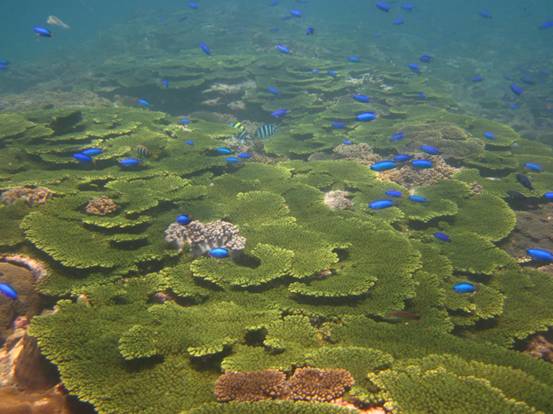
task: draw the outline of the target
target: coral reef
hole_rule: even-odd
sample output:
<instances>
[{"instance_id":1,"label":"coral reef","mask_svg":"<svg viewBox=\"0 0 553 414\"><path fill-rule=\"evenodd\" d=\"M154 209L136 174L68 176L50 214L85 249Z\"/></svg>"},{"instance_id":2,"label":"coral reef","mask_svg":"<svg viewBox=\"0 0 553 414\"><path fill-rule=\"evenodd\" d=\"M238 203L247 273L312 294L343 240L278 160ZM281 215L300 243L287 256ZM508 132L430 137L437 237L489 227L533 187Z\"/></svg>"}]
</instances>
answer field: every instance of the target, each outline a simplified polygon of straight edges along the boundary
<instances>
[{"instance_id":1,"label":"coral reef","mask_svg":"<svg viewBox=\"0 0 553 414\"><path fill-rule=\"evenodd\" d=\"M115 212L120 207L112 199L106 196L101 196L90 200L85 207L85 211L89 214L103 216L111 214Z\"/></svg>"},{"instance_id":2,"label":"coral reef","mask_svg":"<svg viewBox=\"0 0 553 414\"><path fill-rule=\"evenodd\" d=\"M346 369L328 369L306 368L298 368L288 381L290 392L289 398L295 400L315 401L322 402L328 402L342 396L347 390L353 386L354 382L352 375Z\"/></svg>"},{"instance_id":3,"label":"coral reef","mask_svg":"<svg viewBox=\"0 0 553 414\"><path fill-rule=\"evenodd\" d=\"M183 251L184 247L188 244L193 255L198 256L203 255L213 248L220 247L224 247L233 252L238 252L245 248L246 241L245 237L241 236L237 227L230 223L219 220L205 224L195 220L186 225L182 225L178 223L172 223L165 231L165 241L175 244L179 252Z\"/></svg>"},{"instance_id":4,"label":"coral reef","mask_svg":"<svg viewBox=\"0 0 553 414\"><path fill-rule=\"evenodd\" d=\"M53 195L53 192L47 188L41 187L34 188L28 187L19 187L7 190L2 193L0 197L0 201L5 204L10 205L15 203L20 200L23 200L27 205L31 207L43 204L47 202Z\"/></svg>"},{"instance_id":5,"label":"coral reef","mask_svg":"<svg viewBox=\"0 0 553 414\"><path fill-rule=\"evenodd\" d=\"M337 158L342 159L350 160L358 162L364 165L370 165L376 162L381 158L378 154L374 153L372 149L368 144L364 143L357 144L352 144L348 145L344 144L340 144L333 149L333 152Z\"/></svg>"},{"instance_id":6,"label":"coral reef","mask_svg":"<svg viewBox=\"0 0 553 414\"><path fill-rule=\"evenodd\" d=\"M331 209L340 209L338 210L351 209L353 206L353 202L347 197L351 195L347 191L336 190L325 193L324 198L324 204Z\"/></svg>"},{"instance_id":7,"label":"coral reef","mask_svg":"<svg viewBox=\"0 0 553 414\"><path fill-rule=\"evenodd\" d=\"M553 343L548 340L545 336L541 335L534 335L530 340L526 346L524 352L530 355L535 358L542 359L549 362L553 362Z\"/></svg>"},{"instance_id":8,"label":"coral reef","mask_svg":"<svg viewBox=\"0 0 553 414\"><path fill-rule=\"evenodd\" d=\"M289 392L286 383L286 375L280 371L274 370L263 370L265 371L241 372L227 372L219 377L215 385L215 395L218 400L223 402L234 401L257 401L265 399L270 399L281 398Z\"/></svg>"}]
</instances>

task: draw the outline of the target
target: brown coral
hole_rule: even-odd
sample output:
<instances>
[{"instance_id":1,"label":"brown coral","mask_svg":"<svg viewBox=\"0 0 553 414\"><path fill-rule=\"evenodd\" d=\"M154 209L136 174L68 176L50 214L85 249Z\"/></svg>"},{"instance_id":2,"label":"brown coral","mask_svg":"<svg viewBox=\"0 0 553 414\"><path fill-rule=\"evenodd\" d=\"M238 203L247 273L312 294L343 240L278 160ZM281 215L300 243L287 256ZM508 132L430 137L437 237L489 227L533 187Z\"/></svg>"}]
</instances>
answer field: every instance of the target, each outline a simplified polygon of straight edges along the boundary
<instances>
[{"instance_id":1,"label":"brown coral","mask_svg":"<svg viewBox=\"0 0 553 414\"><path fill-rule=\"evenodd\" d=\"M370 165L380 160L380 156L374 153L369 145L365 143L361 143L359 144L355 144L347 145L343 144L339 145L333 149L334 154L335 152L337 158L356 161L364 165Z\"/></svg>"},{"instance_id":2,"label":"brown coral","mask_svg":"<svg viewBox=\"0 0 553 414\"><path fill-rule=\"evenodd\" d=\"M256 401L274 398L280 398L285 395L287 391L285 374L277 370L267 369L269 370L245 372L229 372L224 374L219 377L215 385L215 394L218 401L226 402L231 401Z\"/></svg>"},{"instance_id":3,"label":"brown coral","mask_svg":"<svg viewBox=\"0 0 553 414\"><path fill-rule=\"evenodd\" d=\"M352 202L349 198L349 193L345 191L335 190L337 191L332 191L325 193L324 200L324 204L331 209L335 210L336 209L342 210L345 209L350 209L354 206Z\"/></svg>"},{"instance_id":4,"label":"brown coral","mask_svg":"<svg viewBox=\"0 0 553 414\"><path fill-rule=\"evenodd\" d=\"M351 374L346 369L320 369L307 367L309 368L300 368L296 370L288 382L290 393L289 398L295 400L301 400L323 402L328 402L342 396L347 390L353 386L354 380Z\"/></svg>"},{"instance_id":5,"label":"brown coral","mask_svg":"<svg viewBox=\"0 0 553 414\"><path fill-rule=\"evenodd\" d=\"M425 169L415 169L409 164L405 164L395 169L381 172L378 174L378 178L383 181L391 181L410 189L416 187L434 184L443 180L449 179L460 170L453 167L446 163L441 156L433 156L432 159L434 165L433 168ZM427 157L419 155L414 157L417 159L426 159Z\"/></svg>"},{"instance_id":6,"label":"brown coral","mask_svg":"<svg viewBox=\"0 0 553 414\"><path fill-rule=\"evenodd\" d=\"M4 191L0 197L1 202L8 205L13 204L20 200L24 201L31 207L43 204L49 200L53 195L52 191L47 188L43 187L17 187Z\"/></svg>"},{"instance_id":7,"label":"brown coral","mask_svg":"<svg viewBox=\"0 0 553 414\"><path fill-rule=\"evenodd\" d=\"M546 338L542 335L535 335L532 339L528 344L524 352L536 358L545 360L546 361L553 362L553 343Z\"/></svg>"},{"instance_id":8,"label":"brown coral","mask_svg":"<svg viewBox=\"0 0 553 414\"><path fill-rule=\"evenodd\" d=\"M88 214L103 216L108 215L114 212L118 209L118 205L110 198L106 196L100 196L89 201L85 209Z\"/></svg>"}]
</instances>

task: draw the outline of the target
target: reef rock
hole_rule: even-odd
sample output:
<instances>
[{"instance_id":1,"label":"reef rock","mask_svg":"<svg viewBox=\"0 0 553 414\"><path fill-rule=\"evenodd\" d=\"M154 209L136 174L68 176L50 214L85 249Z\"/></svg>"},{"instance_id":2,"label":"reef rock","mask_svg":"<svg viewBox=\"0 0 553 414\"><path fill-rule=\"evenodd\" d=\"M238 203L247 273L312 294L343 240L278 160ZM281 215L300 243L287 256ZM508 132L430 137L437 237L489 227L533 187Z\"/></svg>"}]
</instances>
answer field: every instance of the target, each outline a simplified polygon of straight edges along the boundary
<instances>
[{"instance_id":1,"label":"reef rock","mask_svg":"<svg viewBox=\"0 0 553 414\"><path fill-rule=\"evenodd\" d=\"M548 340L545 336L541 335L535 335L530 341L526 347L524 352L530 355L535 358L542 359L549 362L553 362L553 343Z\"/></svg>"},{"instance_id":2,"label":"reef rock","mask_svg":"<svg viewBox=\"0 0 553 414\"><path fill-rule=\"evenodd\" d=\"M365 143L361 143L359 144L350 144L352 145L341 144L334 148L333 151L336 157L336 158L356 161L364 165L371 165L379 160L380 160L380 156L374 153L369 145Z\"/></svg>"},{"instance_id":3,"label":"reef rock","mask_svg":"<svg viewBox=\"0 0 553 414\"><path fill-rule=\"evenodd\" d=\"M326 193L324 197L324 204L331 209L335 210L336 209L342 210L345 209L350 209L354 206L352 202L349 198L349 193L345 191L335 190L337 191L331 191Z\"/></svg>"},{"instance_id":4,"label":"reef rock","mask_svg":"<svg viewBox=\"0 0 553 414\"><path fill-rule=\"evenodd\" d=\"M0 201L5 204L10 205L15 203L21 199L31 207L43 204L47 202L54 194L48 189L44 187L17 187L4 191L0 197Z\"/></svg>"},{"instance_id":5,"label":"reef rock","mask_svg":"<svg viewBox=\"0 0 553 414\"><path fill-rule=\"evenodd\" d=\"M93 199L89 201L85 209L88 214L104 216L104 215L108 215L114 212L118 209L118 205L110 198L106 196L102 196Z\"/></svg>"}]
</instances>

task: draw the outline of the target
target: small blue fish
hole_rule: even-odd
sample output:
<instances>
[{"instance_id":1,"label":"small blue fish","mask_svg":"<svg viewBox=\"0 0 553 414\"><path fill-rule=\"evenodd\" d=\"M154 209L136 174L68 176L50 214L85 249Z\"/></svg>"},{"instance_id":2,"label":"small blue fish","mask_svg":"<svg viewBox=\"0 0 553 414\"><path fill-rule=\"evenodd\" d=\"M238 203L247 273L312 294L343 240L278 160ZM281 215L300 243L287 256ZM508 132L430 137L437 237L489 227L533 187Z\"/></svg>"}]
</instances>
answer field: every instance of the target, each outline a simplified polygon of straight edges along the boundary
<instances>
[{"instance_id":1,"label":"small blue fish","mask_svg":"<svg viewBox=\"0 0 553 414\"><path fill-rule=\"evenodd\" d=\"M89 156L94 156L99 155L103 153L103 150L100 148L91 148L81 151L81 155L82 154Z\"/></svg>"},{"instance_id":2,"label":"small blue fish","mask_svg":"<svg viewBox=\"0 0 553 414\"><path fill-rule=\"evenodd\" d=\"M18 296L17 292L16 291L10 284L4 283L0 283L0 293L9 299L13 300L17 300Z\"/></svg>"},{"instance_id":3,"label":"small blue fish","mask_svg":"<svg viewBox=\"0 0 553 414\"><path fill-rule=\"evenodd\" d=\"M394 132L391 136L390 140L393 142L397 142L403 140L405 137L405 135L403 131L397 131L399 132Z\"/></svg>"},{"instance_id":4,"label":"small blue fish","mask_svg":"<svg viewBox=\"0 0 553 414\"><path fill-rule=\"evenodd\" d=\"M290 15L294 17L298 17L298 18L302 17L303 14L302 11L296 9L292 9L291 11L290 9Z\"/></svg>"},{"instance_id":5,"label":"small blue fish","mask_svg":"<svg viewBox=\"0 0 553 414\"><path fill-rule=\"evenodd\" d=\"M363 103L369 103L370 99L370 97L366 95L359 94L356 94L352 95L352 97L355 101Z\"/></svg>"},{"instance_id":6,"label":"small blue fish","mask_svg":"<svg viewBox=\"0 0 553 414\"><path fill-rule=\"evenodd\" d=\"M191 122L191 121L188 117L184 116L178 120L179 125L180 124L185 126L190 124Z\"/></svg>"},{"instance_id":7,"label":"small blue fish","mask_svg":"<svg viewBox=\"0 0 553 414\"><path fill-rule=\"evenodd\" d=\"M276 110L271 113L271 116L278 119L282 118L288 114L290 112L286 109L282 108Z\"/></svg>"},{"instance_id":8,"label":"small blue fish","mask_svg":"<svg viewBox=\"0 0 553 414\"><path fill-rule=\"evenodd\" d=\"M548 192L544 193L544 198L549 201L553 201L553 191Z\"/></svg>"},{"instance_id":9,"label":"small blue fish","mask_svg":"<svg viewBox=\"0 0 553 414\"><path fill-rule=\"evenodd\" d=\"M420 74L421 73L419 65L415 63L410 63L412 64L408 64L408 68L414 73L416 74Z\"/></svg>"},{"instance_id":10,"label":"small blue fish","mask_svg":"<svg viewBox=\"0 0 553 414\"><path fill-rule=\"evenodd\" d=\"M233 150L227 147L219 147L215 149L215 152L220 155L229 155L233 153Z\"/></svg>"},{"instance_id":11,"label":"small blue fish","mask_svg":"<svg viewBox=\"0 0 553 414\"><path fill-rule=\"evenodd\" d=\"M268 86L266 91L273 95L277 96L280 95L280 91L277 87L273 86Z\"/></svg>"},{"instance_id":12,"label":"small blue fish","mask_svg":"<svg viewBox=\"0 0 553 414\"><path fill-rule=\"evenodd\" d=\"M377 210L392 207L394 204L392 200L384 199L382 200L376 200L370 203L369 203L368 207L371 209Z\"/></svg>"},{"instance_id":13,"label":"small blue fish","mask_svg":"<svg viewBox=\"0 0 553 414\"><path fill-rule=\"evenodd\" d=\"M511 110L516 110L520 108L520 104L519 104L515 102L514 102L509 105L511 106L509 106Z\"/></svg>"},{"instance_id":14,"label":"small blue fish","mask_svg":"<svg viewBox=\"0 0 553 414\"><path fill-rule=\"evenodd\" d=\"M187 225L192 221L189 215L187 214L181 214L176 217L176 222L179 224L183 225Z\"/></svg>"},{"instance_id":15,"label":"small blue fish","mask_svg":"<svg viewBox=\"0 0 553 414\"><path fill-rule=\"evenodd\" d=\"M306 35L314 35L315 31L314 27L310 26L308 26L306 30Z\"/></svg>"},{"instance_id":16,"label":"small blue fish","mask_svg":"<svg viewBox=\"0 0 553 414\"><path fill-rule=\"evenodd\" d=\"M393 169L397 167L397 165L394 161L386 160L385 161L381 161L371 165L370 169L374 171L379 172L388 170Z\"/></svg>"},{"instance_id":17,"label":"small blue fish","mask_svg":"<svg viewBox=\"0 0 553 414\"><path fill-rule=\"evenodd\" d=\"M525 175L520 173L517 173L515 177L520 184L526 188L532 190L534 189L533 185L529 178Z\"/></svg>"},{"instance_id":18,"label":"small blue fish","mask_svg":"<svg viewBox=\"0 0 553 414\"><path fill-rule=\"evenodd\" d=\"M437 147L429 145L422 145L418 148L422 151L428 154L433 155L437 155L441 152Z\"/></svg>"},{"instance_id":19,"label":"small blue fish","mask_svg":"<svg viewBox=\"0 0 553 414\"><path fill-rule=\"evenodd\" d=\"M455 293L463 294L468 293L472 293L476 291L475 285L469 282L460 282L453 285L453 289Z\"/></svg>"},{"instance_id":20,"label":"small blue fish","mask_svg":"<svg viewBox=\"0 0 553 414\"><path fill-rule=\"evenodd\" d=\"M311 69L311 73L315 74L319 74L320 73L320 69L316 68L312 68L314 69Z\"/></svg>"},{"instance_id":21,"label":"small blue fish","mask_svg":"<svg viewBox=\"0 0 553 414\"><path fill-rule=\"evenodd\" d=\"M512 83L510 86L511 91L516 95L519 96L523 94L524 93L524 89L516 84L517 83Z\"/></svg>"},{"instance_id":22,"label":"small blue fish","mask_svg":"<svg viewBox=\"0 0 553 414\"><path fill-rule=\"evenodd\" d=\"M327 73L327 75L332 76L330 77L336 78L337 76L337 71L335 70L328 70Z\"/></svg>"},{"instance_id":23,"label":"small blue fish","mask_svg":"<svg viewBox=\"0 0 553 414\"><path fill-rule=\"evenodd\" d=\"M471 80L476 83L482 82L485 79L480 75L476 75L472 77Z\"/></svg>"},{"instance_id":24,"label":"small blue fish","mask_svg":"<svg viewBox=\"0 0 553 414\"><path fill-rule=\"evenodd\" d=\"M347 57L347 60L351 63L360 63L361 60L359 56L357 55L351 55Z\"/></svg>"},{"instance_id":25,"label":"small blue fish","mask_svg":"<svg viewBox=\"0 0 553 414\"><path fill-rule=\"evenodd\" d=\"M376 3L376 7L380 10L384 12L389 12L391 9L392 8L390 4L386 2L381 1L381 2Z\"/></svg>"},{"instance_id":26,"label":"small blue fish","mask_svg":"<svg viewBox=\"0 0 553 414\"><path fill-rule=\"evenodd\" d=\"M207 55L210 56L211 54L211 50L208 45L204 42L202 40L199 45L200 49Z\"/></svg>"},{"instance_id":27,"label":"small blue fish","mask_svg":"<svg viewBox=\"0 0 553 414\"><path fill-rule=\"evenodd\" d=\"M369 122L374 120L378 117L377 116L375 112L365 112L361 113L356 116L356 120L363 122Z\"/></svg>"},{"instance_id":28,"label":"small blue fish","mask_svg":"<svg viewBox=\"0 0 553 414\"><path fill-rule=\"evenodd\" d=\"M281 44L279 44L275 46L275 49L284 54L288 54L290 53L290 49L285 45Z\"/></svg>"},{"instance_id":29,"label":"small blue fish","mask_svg":"<svg viewBox=\"0 0 553 414\"><path fill-rule=\"evenodd\" d=\"M402 197L402 192L398 190L390 189L385 192L385 195L392 197L397 197L395 198Z\"/></svg>"},{"instance_id":30,"label":"small blue fish","mask_svg":"<svg viewBox=\"0 0 553 414\"><path fill-rule=\"evenodd\" d=\"M72 155L74 159L81 163L91 163L93 160L91 156L81 153L76 153Z\"/></svg>"},{"instance_id":31,"label":"small blue fish","mask_svg":"<svg viewBox=\"0 0 553 414\"><path fill-rule=\"evenodd\" d=\"M199 4L196 2L192 2L192 1L188 3L188 7L191 9L195 10L199 9Z\"/></svg>"},{"instance_id":32,"label":"small blue fish","mask_svg":"<svg viewBox=\"0 0 553 414\"><path fill-rule=\"evenodd\" d=\"M137 99L136 103L140 106L147 109L150 108L151 105L150 102L143 98L138 98L140 99Z\"/></svg>"},{"instance_id":33,"label":"small blue fish","mask_svg":"<svg viewBox=\"0 0 553 414\"><path fill-rule=\"evenodd\" d=\"M130 157L128 158L124 158L118 161L119 165L124 168L131 168L139 166L141 162L139 159Z\"/></svg>"},{"instance_id":34,"label":"small blue fish","mask_svg":"<svg viewBox=\"0 0 553 414\"><path fill-rule=\"evenodd\" d=\"M230 164L236 164L240 162L240 160L239 158L234 156L231 156L224 159Z\"/></svg>"},{"instance_id":35,"label":"small blue fish","mask_svg":"<svg viewBox=\"0 0 553 414\"><path fill-rule=\"evenodd\" d=\"M420 195L411 195L407 198L411 201L419 203L424 203L428 201L429 200L425 197Z\"/></svg>"},{"instance_id":36,"label":"small blue fish","mask_svg":"<svg viewBox=\"0 0 553 414\"><path fill-rule=\"evenodd\" d=\"M412 159L413 157L413 155L407 154L398 154L394 156L394 161L399 162L406 162Z\"/></svg>"},{"instance_id":37,"label":"small blue fish","mask_svg":"<svg viewBox=\"0 0 553 414\"><path fill-rule=\"evenodd\" d=\"M410 12L414 10L414 5L411 3L403 3L401 7L404 10Z\"/></svg>"},{"instance_id":38,"label":"small blue fish","mask_svg":"<svg viewBox=\"0 0 553 414\"><path fill-rule=\"evenodd\" d=\"M433 59L433 57L427 54L424 54L420 56L419 59L422 63L430 63Z\"/></svg>"},{"instance_id":39,"label":"small blue fish","mask_svg":"<svg viewBox=\"0 0 553 414\"><path fill-rule=\"evenodd\" d=\"M185 142L186 145L194 145L194 141L191 139L187 140Z\"/></svg>"},{"instance_id":40,"label":"small blue fish","mask_svg":"<svg viewBox=\"0 0 553 414\"><path fill-rule=\"evenodd\" d=\"M230 254L228 249L218 247L220 248L214 248L210 249L208 253L210 257L216 258L218 259L227 258L229 255Z\"/></svg>"},{"instance_id":41,"label":"small blue fish","mask_svg":"<svg viewBox=\"0 0 553 414\"><path fill-rule=\"evenodd\" d=\"M539 27L539 29L542 30L548 29L553 27L553 20L552 20L542 23Z\"/></svg>"},{"instance_id":42,"label":"small blue fish","mask_svg":"<svg viewBox=\"0 0 553 414\"><path fill-rule=\"evenodd\" d=\"M547 262L552 262L553 260L553 253L550 251L544 249L534 248L529 248L531 249L527 249L527 253L532 259L536 261Z\"/></svg>"},{"instance_id":43,"label":"small blue fish","mask_svg":"<svg viewBox=\"0 0 553 414\"><path fill-rule=\"evenodd\" d=\"M427 95L423 92L422 91L417 93L417 99L421 100L425 100L427 99Z\"/></svg>"},{"instance_id":44,"label":"small blue fish","mask_svg":"<svg viewBox=\"0 0 553 414\"><path fill-rule=\"evenodd\" d=\"M331 127L335 129L345 129L346 127L346 123L342 121L332 121L331 123Z\"/></svg>"},{"instance_id":45,"label":"small blue fish","mask_svg":"<svg viewBox=\"0 0 553 414\"><path fill-rule=\"evenodd\" d=\"M248 159L252 158L252 154L247 152L242 152L238 154L238 158L243 159Z\"/></svg>"},{"instance_id":46,"label":"small blue fish","mask_svg":"<svg viewBox=\"0 0 553 414\"><path fill-rule=\"evenodd\" d=\"M51 38L52 36L52 32L48 29L44 27L40 26L35 26L34 25L33 30L39 37L46 37Z\"/></svg>"},{"instance_id":47,"label":"small blue fish","mask_svg":"<svg viewBox=\"0 0 553 414\"><path fill-rule=\"evenodd\" d=\"M523 165L523 167L526 169L530 171L537 172L542 172L543 170L543 169L540 164L532 162L528 162Z\"/></svg>"},{"instance_id":48,"label":"small blue fish","mask_svg":"<svg viewBox=\"0 0 553 414\"><path fill-rule=\"evenodd\" d=\"M163 79L161 80L162 86L166 89L168 89L170 83L168 79Z\"/></svg>"},{"instance_id":49,"label":"small blue fish","mask_svg":"<svg viewBox=\"0 0 553 414\"><path fill-rule=\"evenodd\" d=\"M353 144L352 140L345 138L344 138L342 142L343 145L351 145Z\"/></svg>"},{"instance_id":50,"label":"small blue fish","mask_svg":"<svg viewBox=\"0 0 553 414\"><path fill-rule=\"evenodd\" d=\"M406 22L405 21L403 17L399 17L395 18L392 22L393 25L402 25Z\"/></svg>"},{"instance_id":51,"label":"small blue fish","mask_svg":"<svg viewBox=\"0 0 553 414\"><path fill-rule=\"evenodd\" d=\"M495 134L491 131L485 131L484 134L484 136L486 139L493 140L496 138Z\"/></svg>"},{"instance_id":52,"label":"small blue fish","mask_svg":"<svg viewBox=\"0 0 553 414\"><path fill-rule=\"evenodd\" d=\"M411 164L413 168L418 169L425 169L432 168L433 166L433 164L431 160L419 159L415 159L417 160L412 160Z\"/></svg>"},{"instance_id":53,"label":"small blue fish","mask_svg":"<svg viewBox=\"0 0 553 414\"><path fill-rule=\"evenodd\" d=\"M490 11L486 9L484 9L480 11L479 14L482 18L488 19L492 19L493 16L492 15Z\"/></svg>"},{"instance_id":54,"label":"small blue fish","mask_svg":"<svg viewBox=\"0 0 553 414\"><path fill-rule=\"evenodd\" d=\"M450 237L446 234L442 232L436 232L432 235L437 239L445 242L449 242L451 241Z\"/></svg>"}]
</instances>

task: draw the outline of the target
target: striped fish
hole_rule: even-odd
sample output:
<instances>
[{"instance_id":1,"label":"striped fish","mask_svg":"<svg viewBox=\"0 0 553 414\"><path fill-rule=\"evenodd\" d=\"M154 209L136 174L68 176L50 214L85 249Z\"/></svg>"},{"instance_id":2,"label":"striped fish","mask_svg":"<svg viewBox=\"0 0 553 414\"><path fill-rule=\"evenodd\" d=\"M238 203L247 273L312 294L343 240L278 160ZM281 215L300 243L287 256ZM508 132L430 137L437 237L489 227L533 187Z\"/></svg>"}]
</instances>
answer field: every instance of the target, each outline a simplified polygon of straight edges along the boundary
<instances>
[{"instance_id":1,"label":"striped fish","mask_svg":"<svg viewBox=\"0 0 553 414\"><path fill-rule=\"evenodd\" d=\"M246 128L241 122L237 121L237 122L231 124L232 127L241 131L245 131L246 129Z\"/></svg>"},{"instance_id":2,"label":"striped fish","mask_svg":"<svg viewBox=\"0 0 553 414\"><path fill-rule=\"evenodd\" d=\"M256 130L255 134L256 138L261 139L265 139L272 136L273 135L277 132L277 126L276 126L272 124L264 124Z\"/></svg>"},{"instance_id":3,"label":"striped fish","mask_svg":"<svg viewBox=\"0 0 553 414\"><path fill-rule=\"evenodd\" d=\"M245 130L241 130L239 134L235 136L236 139L243 143L245 141L249 139L250 137L247 131L244 129Z\"/></svg>"},{"instance_id":4,"label":"striped fish","mask_svg":"<svg viewBox=\"0 0 553 414\"><path fill-rule=\"evenodd\" d=\"M145 145L141 144L138 144L135 149L138 155L144 158L148 158L151 154L151 152Z\"/></svg>"}]
</instances>

